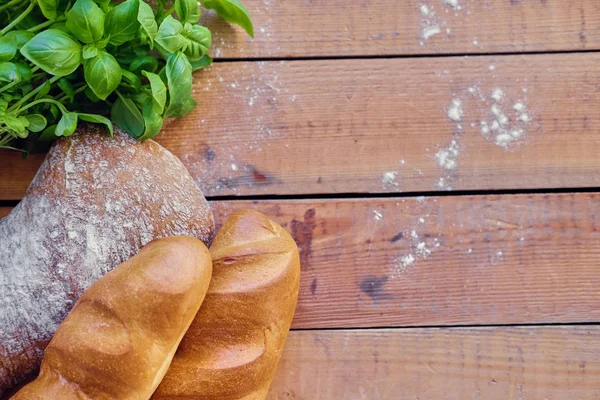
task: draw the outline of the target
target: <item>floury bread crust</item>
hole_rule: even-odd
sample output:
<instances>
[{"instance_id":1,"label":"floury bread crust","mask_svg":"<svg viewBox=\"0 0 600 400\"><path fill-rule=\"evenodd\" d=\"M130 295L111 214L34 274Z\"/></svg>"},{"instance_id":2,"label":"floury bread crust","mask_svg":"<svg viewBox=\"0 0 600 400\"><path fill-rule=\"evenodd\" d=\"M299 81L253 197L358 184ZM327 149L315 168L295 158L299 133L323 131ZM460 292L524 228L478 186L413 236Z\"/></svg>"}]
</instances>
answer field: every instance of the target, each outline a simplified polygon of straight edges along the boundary
<instances>
[{"instance_id":1,"label":"floury bread crust","mask_svg":"<svg viewBox=\"0 0 600 400\"><path fill-rule=\"evenodd\" d=\"M102 129L90 126L82 132L60 140L53 146L20 204L6 217L0 221L0 357L0 395L39 367L46 346L58 326L86 288L111 269L132 257L146 244L157 238L179 235L192 236L208 244L214 231L214 220L206 200L181 162L167 150L151 140L140 143L121 131L115 129L115 137L110 139Z\"/></svg>"}]
</instances>

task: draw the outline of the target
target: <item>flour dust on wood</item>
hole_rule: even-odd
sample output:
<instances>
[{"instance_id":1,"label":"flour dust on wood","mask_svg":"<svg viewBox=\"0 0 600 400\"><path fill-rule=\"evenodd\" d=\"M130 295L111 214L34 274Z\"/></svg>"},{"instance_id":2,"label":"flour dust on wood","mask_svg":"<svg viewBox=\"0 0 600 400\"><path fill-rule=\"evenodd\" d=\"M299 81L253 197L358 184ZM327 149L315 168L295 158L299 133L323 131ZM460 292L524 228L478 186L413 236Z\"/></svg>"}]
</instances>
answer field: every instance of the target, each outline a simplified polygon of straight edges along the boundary
<instances>
[{"instance_id":1,"label":"flour dust on wood","mask_svg":"<svg viewBox=\"0 0 600 400\"><path fill-rule=\"evenodd\" d=\"M394 244L405 249L397 256L392 261L392 270L390 274L392 278L397 278L411 269L417 266L419 262L428 258L441 246L441 234L433 235L427 231L429 227L430 212L435 206L428 204L428 198L421 197L416 200L420 206L418 208L420 216L415 218L409 225L409 229L402 231L402 234L397 235L398 240L394 240ZM431 202L437 202L437 199L432 199Z\"/></svg>"},{"instance_id":2,"label":"flour dust on wood","mask_svg":"<svg viewBox=\"0 0 600 400\"><path fill-rule=\"evenodd\" d=\"M198 81L198 89L207 92L217 92L219 96L210 96L221 101L224 108L236 110L228 114L228 123L223 123L223 115L209 114L211 118L203 118L199 115L198 129L205 141L202 149L193 148L181 157L193 176L203 177L196 182L206 194L237 193L245 187L266 184L277 171L263 171L247 160L259 158L255 155L270 152L284 154L290 146L285 139L282 131L286 126L274 119L277 114L272 110L282 104L292 104L294 108L302 108L302 94L289 92L285 82L281 82L280 75L281 67L286 68L290 63L280 61L273 62L242 63L239 67L229 69L226 73L217 71ZM231 129L232 125L242 126L244 129ZM219 151L214 151L213 146L219 146Z\"/></svg>"},{"instance_id":3,"label":"flour dust on wood","mask_svg":"<svg viewBox=\"0 0 600 400\"><path fill-rule=\"evenodd\" d=\"M456 17L464 9L463 1L466 6L466 0L430 0L418 3L419 14L420 32L419 37L421 46L425 46L427 42L440 36L444 36L449 39L452 34L452 15Z\"/></svg>"}]
</instances>

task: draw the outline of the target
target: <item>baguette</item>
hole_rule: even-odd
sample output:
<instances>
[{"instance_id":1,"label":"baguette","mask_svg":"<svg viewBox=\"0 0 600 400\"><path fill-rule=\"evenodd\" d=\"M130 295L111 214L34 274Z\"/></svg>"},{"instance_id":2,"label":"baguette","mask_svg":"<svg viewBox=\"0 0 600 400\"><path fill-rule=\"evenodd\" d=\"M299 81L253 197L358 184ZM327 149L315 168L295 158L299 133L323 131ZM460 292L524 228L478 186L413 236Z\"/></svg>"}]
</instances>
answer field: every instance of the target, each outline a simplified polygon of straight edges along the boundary
<instances>
[{"instance_id":1,"label":"baguette","mask_svg":"<svg viewBox=\"0 0 600 400\"><path fill-rule=\"evenodd\" d=\"M171 237L153 241L142 249L138 254L97 281L81 296L71 312L57 330L46 350L39 377L16 394L12 399L19 400L48 399L148 399L158 385L165 373L179 343L201 305L209 285L212 266L210 253L200 240L187 237Z\"/></svg>"},{"instance_id":2,"label":"baguette","mask_svg":"<svg viewBox=\"0 0 600 400\"><path fill-rule=\"evenodd\" d=\"M83 127L73 136L59 140L54 144L23 199L8 216L0 220L0 394L36 371L41 363L43 352L56 329L85 289L104 274L139 252L141 247L156 238L180 235L196 237L207 243L212 239L214 221L207 202L182 163L171 153L152 140L140 143L116 128L114 138L110 138L100 129L91 125Z\"/></svg>"},{"instance_id":3,"label":"baguette","mask_svg":"<svg viewBox=\"0 0 600 400\"><path fill-rule=\"evenodd\" d=\"M260 213L246 210L233 214L218 233L210 249L213 260L213 278L204 303L185 336L165 377L152 398L157 399L200 399L204 400L265 399L272 380L290 327L296 306L299 287L300 267L298 249L290 235L279 226Z\"/></svg>"}]
</instances>

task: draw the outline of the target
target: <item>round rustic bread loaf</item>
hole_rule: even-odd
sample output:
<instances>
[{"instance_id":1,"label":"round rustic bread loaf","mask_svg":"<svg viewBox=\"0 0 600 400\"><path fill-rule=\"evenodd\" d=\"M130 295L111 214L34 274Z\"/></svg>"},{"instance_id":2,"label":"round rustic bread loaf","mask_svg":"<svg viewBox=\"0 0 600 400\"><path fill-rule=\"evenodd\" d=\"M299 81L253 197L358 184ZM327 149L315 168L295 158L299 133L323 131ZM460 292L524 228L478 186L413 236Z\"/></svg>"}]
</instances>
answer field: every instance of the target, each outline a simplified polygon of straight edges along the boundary
<instances>
[{"instance_id":1,"label":"round rustic bread loaf","mask_svg":"<svg viewBox=\"0 0 600 400\"><path fill-rule=\"evenodd\" d=\"M44 350L54 332L83 291L106 272L135 255L144 245L156 238L178 235L197 237L208 245L213 233L214 221L207 202L184 166L173 154L151 140L140 143L121 131L115 129L115 137L111 139L97 127L89 126L73 136L59 140L54 144L20 204L6 217L0 221L0 351L0 394L36 370L41 362Z\"/></svg>"}]
</instances>

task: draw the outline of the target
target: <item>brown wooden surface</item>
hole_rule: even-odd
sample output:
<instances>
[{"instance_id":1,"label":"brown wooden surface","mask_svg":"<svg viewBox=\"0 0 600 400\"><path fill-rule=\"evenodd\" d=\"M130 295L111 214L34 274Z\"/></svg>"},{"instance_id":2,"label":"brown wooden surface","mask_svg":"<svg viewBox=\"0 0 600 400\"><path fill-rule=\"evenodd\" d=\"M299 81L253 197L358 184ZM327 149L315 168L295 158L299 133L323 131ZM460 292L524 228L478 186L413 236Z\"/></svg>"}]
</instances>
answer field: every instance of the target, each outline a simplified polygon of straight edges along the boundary
<instances>
[{"instance_id":1,"label":"brown wooden surface","mask_svg":"<svg viewBox=\"0 0 600 400\"><path fill-rule=\"evenodd\" d=\"M303 195L306 200L213 201L217 223L238 208L257 208L286 226L300 247L303 268L299 303L292 331L268 399L432 399L585 399L600 400L600 249L599 241L600 193L590 193L580 188L600 187L600 74L600 52L570 53L600 49L600 2L595 0L457 0L463 9L454 11L441 0L313 1L244 0L255 20L256 38L251 40L240 29L215 20L213 12L205 12L202 20L214 29L213 54L223 61L195 76L194 96L200 105L189 117L167 123L159 141L181 158L208 196ZM492 89L504 91L503 107L510 111L514 103L524 101L533 119L518 143L503 149L481 135L479 121L489 120ZM0 153L0 200L20 200L42 160L41 154L22 162L18 154ZM369 194L469 190L475 192L501 189L524 194L381 198ZM435 156L454 139L459 142L455 168L443 169ZM454 98L463 101L464 119L451 122L447 114ZM319 199L320 194L336 195L342 193L365 193L365 199ZM426 41L420 37L424 24L438 24L441 32ZM576 193L527 194L533 189L572 188ZM435 11L435 17L421 15L422 4ZM11 209L0 207L0 218Z\"/></svg>"},{"instance_id":2,"label":"brown wooden surface","mask_svg":"<svg viewBox=\"0 0 600 400\"><path fill-rule=\"evenodd\" d=\"M293 194L359 192L410 192L440 190L516 189L597 186L600 182L600 143L597 139L600 128L600 75L594 72L600 61L600 53L431 59L347 60L220 64L196 77L195 94L200 106L190 115L170 123L158 140L179 156L197 179L206 195ZM507 149L495 145L479 133L479 121L489 115L490 104L466 95L468 87L478 87L488 98L494 88L501 87L506 93L507 106L525 97L534 120L522 142ZM0 173L0 199L19 199L34 175L41 156L23 162L18 154L3 154ZM435 161L435 153L449 144L457 132L456 123L449 120L446 114L454 94L464 100L465 115L457 167L451 171L441 168ZM396 173L394 182L384 182L385 172ZM444 179L445 186L438 186L440 179Z\"/></svg>"},{"instance_id":3,"label":"brown wooden surface","mask_svg":"<svg viewBox=\"0 0 600 400\"><path fill-rule=\"evenodd\" d=\"M600 4L594 0L547 1L459 0L462 10L455 10L440 0L415 1L411 0L330 1L298 0L285 1L269 0L244 0L255 22L256 37L253 41L240 29L231 27L217 19L212 13L204 13L203 22L214 29L213 53L219 57L232 58L334 56L430 54L460 54L477 53L600 49ZM418 8L426 3L436 14L442 33L424 41L421 37L423 17ZM452 30L448 36L446 29Z\"/></svg>"},{"instance_id":4,"label":"brown wooden surface","mask_svg":"<svg viewBox=\"0 0 600 400\"><path fill-rule=\"evenodd\" d=\"M470 399L485 400L549 399L590 400L600 399L600 329L596 326L556 327L380 330L352 331L311 331L291 332L269 396L270 400L281 399L310 400L317 399L414 400Z\"/></svg>"},{"instance_id":5,"label":"brown wooden surface","mask_svg":"<svg viewBox=\"0 0 600 400\"><path fill-rule=\"evenodd\" d=\"M600 226L600 194L565 194L558 195L478 196L398 199L266 201L256 203L239 201L212 202L219 226L234 209L257 208L284 225L301 248L302 272L300 298L294 324L295 328L516 324L520 323L595 322L600 320L600 234L595 226ZM412 254L415 261L403 269L401 259ZM430 254L418 250L419 243L424 243Z\"/></svg>"}]
</instances>

